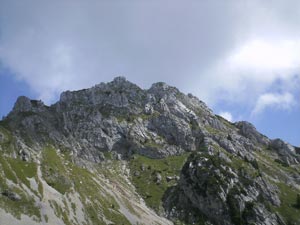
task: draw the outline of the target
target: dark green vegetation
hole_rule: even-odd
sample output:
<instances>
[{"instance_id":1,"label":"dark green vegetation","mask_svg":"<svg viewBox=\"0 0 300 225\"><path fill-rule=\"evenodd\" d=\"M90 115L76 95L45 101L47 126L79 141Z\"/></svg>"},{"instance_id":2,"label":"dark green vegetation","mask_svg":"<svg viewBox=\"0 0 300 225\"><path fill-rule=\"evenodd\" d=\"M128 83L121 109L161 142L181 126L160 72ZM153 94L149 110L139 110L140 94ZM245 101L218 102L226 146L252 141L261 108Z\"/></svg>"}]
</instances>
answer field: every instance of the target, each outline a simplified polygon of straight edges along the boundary
<instances>
[{"instance_id":1,"label":"dark green vegetation","mask_svg":"<svg viewBox=\"0 0 300 225\"><path fill-rule=\"evenodd\" d=\"M300 209L300 195L298 192L295 205L296 208Z\"/></svg>"},{"instance_id":2,"label":"dark green vegetation","mask_svg":"<svg viewBox=\"0 0 300 225\"><path fill-rule=\"evenodd\" d=\"M229 170L229 164L220 158L214 155L210 155L204 152L198 152L193 154L189 157L188 161L183 168L182 172L185 177L186 181L191 184L195 183L195 188L199 194L204 196L217 194L222 188L226 188L227 184L231 178L234 178L234 174Z\"/></svg>"},{"instance_id":3,"label":"dark green vegetation","mask_svg":"<svg viewBox=\"0 0 300 225\"><path fill-rule=\"evenodd\" d=\"M228 206L229 210L230 218L231 216L231 221L236 225L247 225L250 223L248 222L254 215L253 209L255 204L256 203L250 202L246 202L245 208L242 211L239 204L238 198L242 191L240 187L236 186L234 186L229 192L227 196L226 202Z\"/></svg>"},{"instance_id":4,"label":"dark green vegetation","mask_svg":"<svg viewBox=\"0 0 300 225\"><path fill-rule=\"evenodd\" d=\"M173 156L162 159L152 159L142 156L138 155L134 155L132 159L130 160L129 165L131 172L132 182L136 187L138 192L145 200L147 205L154 209L158 212L162 210L162 199L165 192L169 187L174 186L177 182L177 176L179 176L182 167L188 157L188 153L178 156ZM172 178L167 182L167 177Z\"/></svg>"}]
</instances>

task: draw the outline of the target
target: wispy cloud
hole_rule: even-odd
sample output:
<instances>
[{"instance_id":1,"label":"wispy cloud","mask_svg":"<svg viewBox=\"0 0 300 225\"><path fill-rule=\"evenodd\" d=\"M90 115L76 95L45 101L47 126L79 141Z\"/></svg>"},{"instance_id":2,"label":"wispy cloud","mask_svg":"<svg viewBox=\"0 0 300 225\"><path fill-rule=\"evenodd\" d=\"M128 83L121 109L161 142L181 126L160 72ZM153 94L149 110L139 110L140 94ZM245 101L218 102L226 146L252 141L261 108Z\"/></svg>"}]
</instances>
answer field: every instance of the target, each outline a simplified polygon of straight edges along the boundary
<instances>
[{"instance_id":1,"label":"wispy cloud","mask_svg":"<svg viewBox=\"0 0 300 225\"><path fill-rule=\"evenodd\" d=\"M233 117L231 113L226 111L222 111L218 114L221 116L231 122L233 122Z\"/></svg>"},{"instance_id":2,"label":"wispy cloud","mask_svg":"<svg viewBox=\"0 0 300 225\"><path fill-rule=\"evenodd\" d=\"M287 110L291 108L296 102L294 96L290 93L285 93L281 94L275 93L265 93L259 97L254 108L252 112L252 115L255 115L263 112L265 109L270 108L285 110Z\"/></svg>"}]
</instances>

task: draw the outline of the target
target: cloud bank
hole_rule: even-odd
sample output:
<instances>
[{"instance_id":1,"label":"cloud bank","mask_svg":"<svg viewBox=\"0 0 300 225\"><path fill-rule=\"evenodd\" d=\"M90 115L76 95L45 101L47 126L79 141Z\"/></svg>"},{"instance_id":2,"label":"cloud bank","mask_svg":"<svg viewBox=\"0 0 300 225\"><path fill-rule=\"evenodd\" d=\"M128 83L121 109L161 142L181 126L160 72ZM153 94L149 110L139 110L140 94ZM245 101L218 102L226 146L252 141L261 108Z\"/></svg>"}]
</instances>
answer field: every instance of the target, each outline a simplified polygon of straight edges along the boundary
<instances>
[{"instance_id":1,"label":"cloud bank","mask_svg":"<svg viewBox=\"0 0 300 225\"><path fill-rule=\"evenodd\" d=\"M26 82L36 94L38 98L50 103L57 99L59 92L68 89L72 90L88 87L103 81L110 81L114 76L122 75L146 88L153 82L164 81L186 92L192 92L211 105L224 101L248 105L253 108L252 112L259 113L269 107L284 110L294 103L294 96L299 86L300 44L300 24L299 1L216 1L192 1L188 2L176 1L92 1L71 1L3 0L0 4L0 65L11 70L13 76ZM276 86L276 90L269 90Z\"/></svg>"},{"instance_id":2,"label":"cloud bank","mask_svg":"<svg viewBox=\"0 0 300 225\"><path fill-rule=\"evenodd\" d=\"M296 102L293 95L290 93L276 94L278 93L267 93L260 96L259 97L256 103L255 107L252 112L253 115L260 113L264 110L269 107L283 109L290 109Z\"/></svg>"}]
</instances>

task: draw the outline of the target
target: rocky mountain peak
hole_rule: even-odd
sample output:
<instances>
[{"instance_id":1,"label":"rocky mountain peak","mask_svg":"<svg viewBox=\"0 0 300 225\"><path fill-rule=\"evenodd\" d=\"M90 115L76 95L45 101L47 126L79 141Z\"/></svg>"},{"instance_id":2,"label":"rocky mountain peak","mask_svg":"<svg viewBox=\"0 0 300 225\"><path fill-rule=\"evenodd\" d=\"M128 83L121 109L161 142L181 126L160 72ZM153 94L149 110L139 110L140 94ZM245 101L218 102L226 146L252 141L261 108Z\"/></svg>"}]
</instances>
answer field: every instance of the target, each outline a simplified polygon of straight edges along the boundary
<instances>
[{"instance_id":1,"label":"rocky mountain peak","mask_svg":"<svg viewBox=\"0 0 300 225\"><path fill-rule=\"evenodd\" d=\"M246 121L242 121L235 123L235 124L240 131L240 133L253 141L264 145L268 145L270 141L269 140L267 137L258 132L254 126L250 123Z\"/></svg>"},{"instance_id":2,"label":"rocky mountain peak","mask_svg":"<svg viewBox=\"0 0 300 225\"><path fill-rule=\"evenodd\" d=\"M104 151L113 151L119 148L119 153L126 157L134 152L157 158L181 153L187 151L194 151L205 145L219 145L227 151L245 156L261 146L269 146L275 149L286 149L287 155L296 153L292 148L277 141L272 141L265 136L259 133L253 125L244 121L233 124L217 116L202 102L191 94L185 95L176 88L162 82L154 83L147 91L128 81L123 77L116 77L113 81L106 83L101 83L91 88L77 91L67 91L62 93L59 101L50 107L46 107L41 101L32 100L23 96L19 97L12 112L8 116L7 121L11 121L10 126L16 130L22 129L27 134L31 134L32 143L38 140L50 141L69 148L81 157L95 161L101 161ZM30 124L28 127L23 124ZM120 144L125 145L120 148Z\"/></svg>"},{"instance_id":3,"label":"rocky mountain peak","mask_svg":"<svg viewBox=\"0 0 300 225\"><path fill-rule=\"evenodd\" d=\"M125 77L116 77L114 80L108 83L102 83L98 84L91 88L77 91L67 91L62 93L58 104L61 104L71 106L81 106L88 105L92 106L99 105L109 105L113 107L129 107L130 104L134 104L134 102L140 103L142 98L145 94L143 90L139 87L131 82L127 81Z\"/></svg>"},{"instance_id":4,"label":"rocky mountain peak","mask_svg":"<svg viewBox=\"0 0 300 225\"><path fill-rule=\"evenodd\" d=\"M281 149L285 151L292 152L290 153L295 153L295 147L288 143L278 138L276 139L274 139L271 144L271 146L277 149Z\"/></svg>"},{"instance_id":5,"label":"rocky mountain peak","mask_svg":"<svg viewBox=\"0 0 300 225\"><path fill-rule=\"evenodd\" d=\"M161 99L162 98L166 99L169 98L175 98L180 94L179 90L175 87L170 86L163 82L158 82L153 84L152 84L150 88L149 88L147 92Z\"/></svg>"},{"instance_id":6,"label":"rocky mountain peak","mask_svg":"<svg viewBox=\"0 0 300 225\"><path fill-rule=\"evenodd\" d=\"M298 210L287 199L295 198L300 186L300 159L297 148L279 139L272 140L257 131L251 123L244 121L232 123L214 113L204 103L191 94L186 95L177 89L162 82L155 83L148 89L143 89L120 76L110 82L98 84L90 88L76 91L66 91L62 93L58 102L48 107L41 102L23 96L19 97L12 111L0 124L0 153L17 160L21 166L24 161L40 166L39 162L43 159L43 179L40 171L32 179L38 179L48 191L54 189L70 195L70 190L76 190L82 195L82 180L92 186L96 186L96 190L88 190L84 197L94 204L93 208L101 208L106 217L102 222L103 215L97 216L97 212L93 212L92 219L87 221L91 224L103 224L117 219L108 216L118 209L115 205L120 204L126 208L119 198L113 203L105 203L95 195L90 199L90 195L100 189L108 195L101 187L105 183L102 179L108 175L115 187L121 186L125 191L121 193L112 187L108 188L116 197L136 190L146 203L160 215L174 221L181 221L186 224L216 224L235 225L248 224L271 225L284 225L288 223L287 218ZM11 201L22 198L22 194L15 195L6 184L1 186L2 175L0 171L0 190L3 196ZM122 168L111 167L115 172L99 170L100 165L109 165L110 161ZM87 209L92 209L86 203L76 199L86 209L79 213L89 215ZM91 167L78 178L74 171L78 172ZM6 165L0 158L1 168L14 168ZM128 215L129 210L122 213L132 220L133 214ZM169 224L164 219L155 217L164 224ZM70 206L69 197L62 195ZM300 217L292 220L299 225ZM42 204L39 200L42 195L37 198L37 205ZM93 218L98 218L97 222L91 222ZM22 182L28 183L28 180L22 178ZM283 209L289 210L287 215ZM141 220L134 217L135 222ZM101 202L101 207L96 202Z\"/></svg>"},{"instance_id":7,"label":"rocky mountain peak","mask_svg":"<svg viewBox=\"0 0 300 225\"><path fill-rule=\"evenodd\" d=\"M112 81L107 83L106 86L111 89L117 91L127 91L140 90L142 89L135 84L127 80L126 77L120 76L119 77L115 77ZM102 88L106 85L102 83Z\"/></svg>"},{"instance_id":8,"label":"rocky mountain peak","mask_svg":"<svg viewBox=\"0 0 300 225\"><path fill-rule=\"evenodd\" d=\"M13 112L17 113L32 112L39 112L43 111L45 106L43 102L40 100L31 100L27 97L23 96L19 96L15 104L14 105L12 113Z\"/></svg>"},{"instance_id":9,"label":"rocky mountain peak","mask_svg":"<svg viewBox=\"0 0 300 225\"><path fill-rule=\"evenodd\" d=\"M17 112L23 112L30 111L32 108L31 100L28 98L24 96L19 96L14 106L13 110Z\"/></svg>"}]
</instances>

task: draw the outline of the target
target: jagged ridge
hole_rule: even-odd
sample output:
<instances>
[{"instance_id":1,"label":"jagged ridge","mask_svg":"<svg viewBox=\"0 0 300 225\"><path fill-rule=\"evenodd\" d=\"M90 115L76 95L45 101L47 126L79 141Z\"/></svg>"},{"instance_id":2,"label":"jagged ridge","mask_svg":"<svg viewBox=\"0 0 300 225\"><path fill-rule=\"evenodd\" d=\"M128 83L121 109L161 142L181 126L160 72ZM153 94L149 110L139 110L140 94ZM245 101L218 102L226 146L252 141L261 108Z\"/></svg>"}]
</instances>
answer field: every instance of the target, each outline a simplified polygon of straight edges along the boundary
<instances>
[{"instance_id":1,"label":"jagged ridge","mask_svg":"<svg viewBox=\"0 0 300 225\"><path fill-rule=\"evenodd\" d=\"M109 83L102 83L91 88L78 91L62 93L59 101L49 107L38 101L23 97L19 97L12 111L1 123L0 141L3 157L13 157L34 163L38 162L49 147L60 151L67 160L68 164L80 167L88 167L90 172L98 164L102 165L112 160L117 163L122 162L124 167L130 169L128 175L136 189L150 207L155 209L157 213L174 221L178 220L189 224L210 222L214 224L282 224L300 221L297 216L289 217L298 208L289 205L282 192L287 192L296 199L299 181L298 149L279 139L271 140L257 131L254 126L247 122L231 123L216 115L202 102L191 94L185 95L175 88L163 83L155 83L147 91L119 76ZM41 172L46 185L52 186L62 194L68 194L73 189L79 193L74 182L63 174L66 168L61 171L53 171L53 165L47 166L47 159L41 164L46 166ZM6 172L3 179L3 199L7 197L9 186L5 180ZM98 224L91 220L86 219L92 224ZM37 181L42 179L35 174ZM178 157L173 164L173 157ZM75 175L74 180L78 179Z\"/></svg>"}]
</instances>

